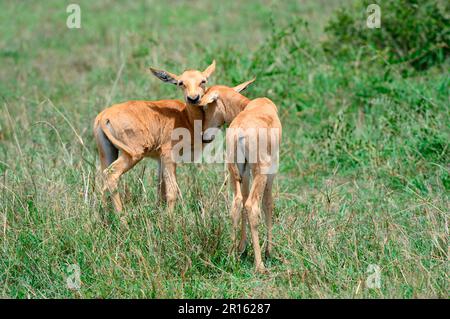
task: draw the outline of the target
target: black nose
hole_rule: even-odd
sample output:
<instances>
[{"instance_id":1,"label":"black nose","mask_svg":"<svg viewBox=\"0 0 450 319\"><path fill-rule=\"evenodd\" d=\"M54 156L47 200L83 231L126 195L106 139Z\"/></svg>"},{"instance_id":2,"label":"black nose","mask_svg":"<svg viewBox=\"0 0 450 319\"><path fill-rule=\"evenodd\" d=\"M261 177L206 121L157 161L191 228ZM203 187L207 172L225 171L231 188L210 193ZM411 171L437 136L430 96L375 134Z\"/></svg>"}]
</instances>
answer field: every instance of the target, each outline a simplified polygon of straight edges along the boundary
<instances>
[{"instance_id":1,"label":"black nose","mask_svg":"<svg viewBox=\"0 0 450 319\"><path fill-rule=\"evenodd\" d=\"M188 102L193 104L197 104L200 100L200 97L201 96L197 95L193 97L189 96L187 98Z\"/></svg>"}]
</instances>

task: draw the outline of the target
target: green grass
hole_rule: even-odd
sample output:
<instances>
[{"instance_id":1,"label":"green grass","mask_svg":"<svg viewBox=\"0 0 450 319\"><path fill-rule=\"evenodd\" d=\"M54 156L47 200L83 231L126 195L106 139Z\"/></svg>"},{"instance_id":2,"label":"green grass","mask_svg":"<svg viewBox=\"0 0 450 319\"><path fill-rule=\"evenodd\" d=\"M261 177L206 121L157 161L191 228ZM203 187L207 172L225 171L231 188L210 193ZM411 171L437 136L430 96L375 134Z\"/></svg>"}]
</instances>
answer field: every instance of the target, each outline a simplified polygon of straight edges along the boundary
<instances>
[{"instance_id":1,"label":"green grass","mask_svg":"<svg viewBox=\"0 0 450 319\"><path fill-rule=\"evenodd\" d=\"M0 194L0 296L16 298L108 298L112 297L189 298L223 297L314 298L382 298L449 297L448 263L449 127L448 64L403 78L396 66L388 65L383 56L369 51L346 62L325 55L321 47L324 26L341 1L197 1L193 2L175 1L169 6L157 1L136 1L118 4L108 1L79 1L82 12L82 30L66 29L66 4L56 1L36 2L1 1L0 10ZM268 262L270 275L254 275L251 246L246 257L237 261L228 256L231 222L228 215L231 195L223 180L226 175L223 165L184 164L177 169L182 196L172 217L156 204L156 163L146 160L124 176L122 186L130 229L104 226L98 216L101 211L98 176L98 158L92 132L93 119L99 111L110 104L131 99L181 98L180 91L153 78L146 68L152 65L177 73L187 68L204 69L215 57L218 66L211 82L232 85L257 76L257 80L246 94L251 98L267 96L278 105L284 130L280 171L274 187L275 201L274 233L275 257ZM81 270L81 290L67 289L67 265L78 264ZM381 268L381 287L373 289L365 285L370 263Z\"/></svg>"}]
</instances>

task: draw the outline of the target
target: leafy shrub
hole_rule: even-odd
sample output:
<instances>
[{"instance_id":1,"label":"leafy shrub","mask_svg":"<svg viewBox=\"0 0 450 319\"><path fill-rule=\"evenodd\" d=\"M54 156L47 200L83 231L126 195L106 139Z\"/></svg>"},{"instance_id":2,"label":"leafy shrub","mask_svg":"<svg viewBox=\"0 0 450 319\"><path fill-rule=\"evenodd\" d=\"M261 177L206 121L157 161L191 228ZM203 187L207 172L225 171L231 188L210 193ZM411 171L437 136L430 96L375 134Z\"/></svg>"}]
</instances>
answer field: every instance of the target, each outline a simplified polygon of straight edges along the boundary
<instances>
[{"instance_id":1,"label":"leafy shrub","mask_svg":"<svg viewBox=\"0 0 450 319\"><path fill-rule=\"evenodd\" d=\"M435 0L414 0L380 1L371 0L359 2L349 9L342 9L337 12L334 18L330 20L325 30L329 37L323 44L324 50L328 53L342 57L349 56L362 48L366 47L386 52L389 63L400 63L405 62L416 70L424 70L434 65L439 65L448 57L450 52L449 48L450 42L449 21L444 12L448 12L449 4L440 4ZM381 9L381 28L369 29L366 25L367 14L366 9L370 3L377 3Z\"/></svg>"}]
</instances>

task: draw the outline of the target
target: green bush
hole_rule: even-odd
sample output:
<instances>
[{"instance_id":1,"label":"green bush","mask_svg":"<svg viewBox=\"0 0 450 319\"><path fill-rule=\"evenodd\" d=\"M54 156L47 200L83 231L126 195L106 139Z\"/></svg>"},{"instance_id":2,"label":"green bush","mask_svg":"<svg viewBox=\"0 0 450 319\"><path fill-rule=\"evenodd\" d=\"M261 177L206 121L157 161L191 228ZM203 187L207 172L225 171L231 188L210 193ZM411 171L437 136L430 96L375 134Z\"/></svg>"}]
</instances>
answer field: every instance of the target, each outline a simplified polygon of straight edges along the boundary
<instances>
[{"instance_id":1,"label":"green bush","mask_svg":"<svg viewBox=\"0 0 450 319\"><path fill-rule=\"evenodd\" d=\"M329 38L323 44L323 48L327 53L341 57L350 56L363 48L367 48L385 52L389 63L405 63L411 66L416 70L425 70L432 66L441 64L449 55L450 34L448 26L449 20L445 14L449 8L449 4L441 4L434 0L420 0L376 1L360 1L349 9L342 9L337 12L334 18L330 20L325 30ZM367 6L372 3L377 3L381 10L381 27L372 29L366 27L366 20L369 15L366 11Z\"/></svg>"}]
</instances>

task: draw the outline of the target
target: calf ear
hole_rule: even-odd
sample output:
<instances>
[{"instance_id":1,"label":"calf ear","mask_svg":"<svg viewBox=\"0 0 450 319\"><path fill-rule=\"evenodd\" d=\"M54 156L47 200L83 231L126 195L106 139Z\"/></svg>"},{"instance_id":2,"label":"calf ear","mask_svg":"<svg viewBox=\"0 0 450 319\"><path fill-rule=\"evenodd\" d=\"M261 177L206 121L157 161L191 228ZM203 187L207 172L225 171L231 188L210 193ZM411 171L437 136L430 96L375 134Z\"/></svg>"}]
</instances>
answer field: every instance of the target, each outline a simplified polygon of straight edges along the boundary
<instances>
[{"instance_id":1,"label":"calf ear","mask_svg":"<svg viewBox=\"0 0 450 319\"><path fill-rule=\"evenodd\" d=\"M240 84L234 87L233 86L233 91L234 90L239 93L243 91L252 83L257 79L255 78L253 78L253 79Z\"/></svg>"},{"instance_id":2,"label":"calf ear","mask_svg":"<svg viewBox=\"0 0 450 319\"><path fill-rule=\"evenodd\" d=\"M176 75L166 71L157 69L150 67L150 70L153 74L154 75L162 81L164 82L171 83L177 85L179 77Z\"/></svg>"},{"instance_id":3,"label":"calf ear","mask_svg":"<svg viewBox=\"0 0 450 319\"><path fill-rule=\"evenodd\" d=\"M200 104L204 106L206 106L211 103L215 102L218 99L219 95L219 94L216 90L205 95L201 100Z\"/></svg>"},{"instance_id":4,"label":"calf ear","mask_svg":"<svg viewBox=\"0 0 450 319\"><path fill-rule=\"evenodd\" d=\"M211 74L215 71L216 63L214 59L213 62L202 72L203 76L206 76L204 77L208 78L212 75Z\"/></svg>"}]
</instances>

